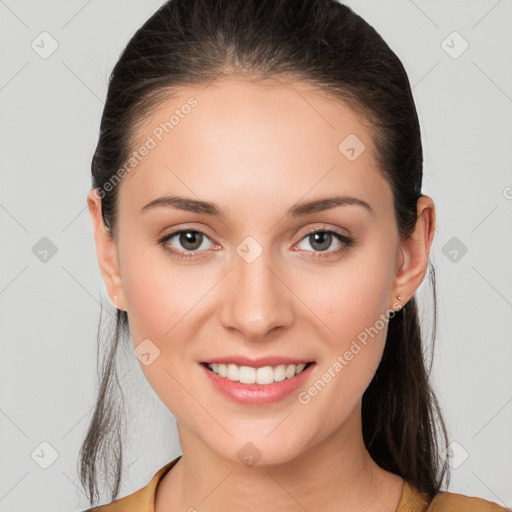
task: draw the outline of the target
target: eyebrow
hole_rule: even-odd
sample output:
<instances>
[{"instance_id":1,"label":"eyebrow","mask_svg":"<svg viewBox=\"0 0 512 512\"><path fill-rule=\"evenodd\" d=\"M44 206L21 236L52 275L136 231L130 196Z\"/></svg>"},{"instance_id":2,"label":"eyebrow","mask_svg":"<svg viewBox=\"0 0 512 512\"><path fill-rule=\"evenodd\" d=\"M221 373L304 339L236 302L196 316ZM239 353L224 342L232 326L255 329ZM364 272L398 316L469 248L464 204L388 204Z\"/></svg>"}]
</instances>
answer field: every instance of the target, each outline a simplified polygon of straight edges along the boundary
<instances>
[{"instance_id":1,"label":"eyebrow","mask_svg":"<svg viewBox=\"0 0 512 512\"><path fill-rule=\"evenodd\" d=\"M363 207L374 216L375 212L367 202L356 197L336 195L295 204L289 208L287 215L291 217L299 217L331 209L339 206L354 205ZM202 213L224 219L224 215L219 207L213 203L180 196L164 196L154 199L141 208L141 213L159 207L164 207L177 209L197 213Z\"/></svg>"}]
</instances>

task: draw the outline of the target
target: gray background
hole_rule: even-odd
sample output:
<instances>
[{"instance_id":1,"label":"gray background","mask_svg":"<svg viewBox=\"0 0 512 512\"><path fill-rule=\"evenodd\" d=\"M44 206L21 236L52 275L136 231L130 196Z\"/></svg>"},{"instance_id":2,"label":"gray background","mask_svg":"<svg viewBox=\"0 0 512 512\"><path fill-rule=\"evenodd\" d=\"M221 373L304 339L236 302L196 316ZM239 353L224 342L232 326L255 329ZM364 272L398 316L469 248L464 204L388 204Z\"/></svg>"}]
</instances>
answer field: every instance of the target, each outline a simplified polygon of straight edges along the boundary
<instances>
[{"instance_id":1,"label":"gray background","mask_svg":"<svg viewBox=\"0 0 512 512\"><path fill-rule=\"evenodd\" d=\"M66 511L87 508L86 498L77 481L77 454L95 403L96 334L100 299L107 302L107 317L115 312L106 294L97 263L86 199L90 183L90 163L97 138L108 75L132 33L161 5L162 1L107 0L28 1L0 0L0 124L1 158L0 187L0 324L2 356L0 362L0 511ZM453 442L451 491L481 497L512 507L512 346L510 333L512 325L512 192L511 153L512 117L512 0L467 1L353 0L346 3L376 28L401 59L409 75L421 122L425 159L423 191L436 201L438 222L431 258L437 272L439 325L433 378ZM159 468L180 453L174 419L148 386L132 353L123 367L123 383L128 393L142 385L145 390L139 402L128 405L131 418L122 497L144 486ZM48 237L57 252L41 260L41 249L49 246ZM51 49L52 38L59 46L47 59L40 54ZM428 284L422 283L419 296L430 296ZM425 305L425 327L428 331L429 308Z\"/></svg>"}]
</instances>

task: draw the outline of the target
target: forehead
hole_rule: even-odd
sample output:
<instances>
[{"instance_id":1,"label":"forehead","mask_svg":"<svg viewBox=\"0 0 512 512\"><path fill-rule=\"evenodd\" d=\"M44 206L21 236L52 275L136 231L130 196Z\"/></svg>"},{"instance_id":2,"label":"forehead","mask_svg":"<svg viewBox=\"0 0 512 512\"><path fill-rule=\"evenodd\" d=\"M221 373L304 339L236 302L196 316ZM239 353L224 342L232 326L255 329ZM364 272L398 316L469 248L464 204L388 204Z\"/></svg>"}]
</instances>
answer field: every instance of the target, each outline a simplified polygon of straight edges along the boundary
<instances>
[{"instance_id":1,"label":"forehead","mask_svg":"<svg viewBox=\"0 0 512 512\"><path fill-rule=\"evenodd\" d=\"M162 192L176 189L209 199L214 194L216 201L233 200L233 195L274 196L286 202L295 202L310 191L313 195L333 189L341 193L365 195L367 201L382 200L387 185L376 164L375 151L369 128L365 120L343 102L325 94L304 83L269 80L254 83L243 79L215 80L206 86L180 87L161 100L146 118L139 123L132 149L137 151L145 142L152 146L123 180L120 194L130 198L131 203L149 200Z\"/></svg>"},{"instance_id":2,"label":"forehead","mask_svg":"<svg viewBox=\"0 0 512 512\"><path fill-rule=\"evenodd\" d=\"M269 79L254 81L242 78L219 79L204 85L180 86L167 93L160 92L150 111L143 120L139 120L135 137L140 143L144 136L153 134L159 141L171 132L175 135L188 130L186 126L200 124L203 129L195 132L195 141L202 135L209 139L213 138L214 132L222 136L222 130L236 131L243 137L248 129L252 130L252 135L279 135L278 142L284 142L287 138L291 143L293 137L306 138L317 143L324 139L327 146L332 146L332 137L325 137L327 132L337 132L335 138L342 136L347 130L359 134L361 138L367 138L368 122L341 99L325 92L306 82L294 82L283 79ZM372 141L367 139L366 143L372 145ZM189 107L193 100L195 106Z\"/></svg>"}]
</instances>

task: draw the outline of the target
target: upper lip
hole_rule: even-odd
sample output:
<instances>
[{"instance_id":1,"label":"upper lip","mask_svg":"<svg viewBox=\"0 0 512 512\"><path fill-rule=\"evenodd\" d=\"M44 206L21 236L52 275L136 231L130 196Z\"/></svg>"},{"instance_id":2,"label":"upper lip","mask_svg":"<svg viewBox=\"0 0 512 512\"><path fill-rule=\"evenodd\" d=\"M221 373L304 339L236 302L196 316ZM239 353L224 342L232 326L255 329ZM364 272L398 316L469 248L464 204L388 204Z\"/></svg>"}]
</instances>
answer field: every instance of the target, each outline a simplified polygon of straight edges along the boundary
<instances>
[{"instance_id":1,"label":"upper lip","mask_svg":"<svg viewBox=\"0 0 512 512\"><path fill-rule=\"evenodd\" d=\"M274 366L282 364L288 365L293 364L297 365L302 364L306 364L314 361L299 358L282 356L269 356L258 358L251 358L244 356L239 356L233 355L231 356L223 356L209 359L203 363L218 363L235 364L238 366L246 366L258 368L266 366Z\"/></svg>"}]
</instances>

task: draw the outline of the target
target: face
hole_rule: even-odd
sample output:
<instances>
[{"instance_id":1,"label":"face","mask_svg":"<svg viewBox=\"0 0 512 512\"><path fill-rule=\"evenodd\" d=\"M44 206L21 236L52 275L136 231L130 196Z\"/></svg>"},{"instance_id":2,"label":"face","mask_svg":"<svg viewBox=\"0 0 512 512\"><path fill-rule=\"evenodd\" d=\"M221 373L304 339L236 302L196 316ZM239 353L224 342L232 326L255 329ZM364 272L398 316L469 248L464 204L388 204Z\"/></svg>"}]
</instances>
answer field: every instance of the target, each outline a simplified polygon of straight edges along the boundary
<instances>
[{"instance_id":1,"label":"face","mask_svg":"<svg viewBox=\"0 0 512 512\"><path fill-rule=\"evenodd\" d=\"M151 148L119 185L118 236L115 252L119 268L119 288L110 282L107 288L118 295L117 306L127 311L133 344L140 355L141 368L153 389L177 419L179 430L228 460L240 462L240 450L256 450L264 464L288 462L337 433L360 415L360 401L382 357L389 315L397 294L396 274L404 260L394 214L391 189L378 168L368 126L349 107L302 84L289 85L275 80L256 84L241 80L218 81L205 88L185 88L169 97L138 127L136 148L149 141ZM211 372L202 363L236 357L254 359L267 356L314 363L297 376L271 385L283 394L252 400L248 386L228 387L229 396L213 385ZM185 209L186 201L149 204L165 196L212 203L219 215L205 208ZM333 197L352 198L309 208L297 206ZM171 129L162 127L176 108L178 112Z\"/></svg>"}]
</instances>

